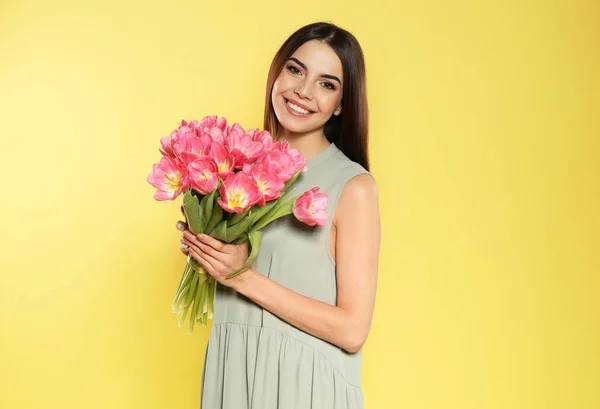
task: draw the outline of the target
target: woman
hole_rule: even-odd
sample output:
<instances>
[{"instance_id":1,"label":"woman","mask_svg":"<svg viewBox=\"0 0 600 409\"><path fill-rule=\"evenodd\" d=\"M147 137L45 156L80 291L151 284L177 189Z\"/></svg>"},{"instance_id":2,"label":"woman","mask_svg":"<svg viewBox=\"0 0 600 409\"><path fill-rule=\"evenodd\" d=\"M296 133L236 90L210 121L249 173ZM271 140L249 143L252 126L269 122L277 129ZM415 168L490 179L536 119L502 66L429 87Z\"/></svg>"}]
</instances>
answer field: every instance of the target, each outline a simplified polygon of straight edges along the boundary
<instances>
[{"instance_id":1,"label":"woman","mask_svg":"<svg viewBox=\"0 0 600 409\"><path fill-rule=\"evenodd\" d=\"M214 318L206 353L202 390L202 409L356 409L364 407L361 386L361 349L370 329L376 292L380 230L377 190L375 181L368 171L367 146L367 105L363 54L355 36L330 23L314 23L299 29L282 46L272 62L268 78L264 126L275 138L285 140L305 154L308 170L295 182L295 190L300 193L316 186L328 196L327 212L330 216L326 225L310 227L299 222L291 215L277 220L264 228L261 251L252 268L229 280L225 276L244 264L248 255L247 245L230 245L205 236L195 237L180 220L177 225L182 232L182 251L198 260L217 281Z\"/></svg>"}]
</instances>

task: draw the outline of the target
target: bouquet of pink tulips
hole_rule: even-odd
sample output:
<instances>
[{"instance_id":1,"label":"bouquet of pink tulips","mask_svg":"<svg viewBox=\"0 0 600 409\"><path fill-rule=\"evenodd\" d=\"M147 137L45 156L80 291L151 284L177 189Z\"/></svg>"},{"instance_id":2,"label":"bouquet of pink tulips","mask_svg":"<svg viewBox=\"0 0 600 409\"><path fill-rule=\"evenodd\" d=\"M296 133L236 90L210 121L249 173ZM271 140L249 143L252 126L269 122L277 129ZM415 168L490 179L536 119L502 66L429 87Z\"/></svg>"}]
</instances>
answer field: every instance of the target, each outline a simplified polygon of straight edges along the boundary
<instances>
[{"instance_id":1,"label":"bouquet of pink tulips","mask_svg":"<svg viewBox=\"0 0 600 409\"><path fill-rule=\"evenodd\" d=\"M262 238L260 229L276 219L293 213L299 220L311 226L324 225L328 218L324 210L328 198L317 187L290 199L292 191L290 187L302 172L306 170L306 160L298 150L290 147L287 142L273 142L272 136L265 130L256 129L245 131L239 123L229 124L225 117L205 116L201 121L181 121L177 130L160 140L162 157L146 180L157 189L154 195L155 200L173 200L183 193L183 209L188 229L195 234L206 234L227 243L240 243L247 240L249 244L249 255L246 265L226 277L230 278L241 273L250 267L258 255ZM195 321L204 326L213 316L214 295L216 282L195 259L189 256L172 303L173 312L181 315L177 324L181 327L191 308L188 333L192 334Z\"/></svg>"}]
</instances>

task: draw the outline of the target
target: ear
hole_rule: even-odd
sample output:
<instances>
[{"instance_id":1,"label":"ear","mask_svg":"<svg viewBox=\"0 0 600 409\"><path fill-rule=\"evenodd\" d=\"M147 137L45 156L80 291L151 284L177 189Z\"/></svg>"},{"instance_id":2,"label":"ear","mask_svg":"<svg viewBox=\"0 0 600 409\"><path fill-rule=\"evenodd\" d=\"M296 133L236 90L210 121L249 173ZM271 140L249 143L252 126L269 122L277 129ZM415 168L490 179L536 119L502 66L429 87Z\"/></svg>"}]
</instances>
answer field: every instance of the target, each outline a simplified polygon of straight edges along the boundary
<instances>
[{"instance_id":1,"label":"ear","mask_svg":"<svg viewBox=\"0 0 600 409\"><path fill-rule=\"evenodd\" d=\"M340 106L334 111L333 115L337 116L341 114L342 110L342 106L340 103Z\"/></svg>"}]
</instances>

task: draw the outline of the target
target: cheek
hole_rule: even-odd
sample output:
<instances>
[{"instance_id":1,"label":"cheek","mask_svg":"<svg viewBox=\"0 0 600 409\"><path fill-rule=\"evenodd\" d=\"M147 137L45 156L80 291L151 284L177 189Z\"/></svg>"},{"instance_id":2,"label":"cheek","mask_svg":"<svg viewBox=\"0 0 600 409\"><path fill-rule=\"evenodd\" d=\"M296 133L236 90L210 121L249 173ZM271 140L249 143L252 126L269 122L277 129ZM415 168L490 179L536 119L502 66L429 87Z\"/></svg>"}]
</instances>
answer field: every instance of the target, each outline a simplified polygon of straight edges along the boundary
<instances>
[{"instance_id":1,"label":"cheek","mask_svg":"<svg viewBox=\"0 0 600 409\"><path fill-rule=\"evenodd\" d=\"M295 87L295 82L293 78L289 75L284 72L282 72L276 79L274 83L273 90L273 94L285 92Z\"/></svg>"},{"instance_id":2,"label":"cheek","mask_svg":"<svg viewBox=\"0 0 600 409\"><path fill-rule=\"evenodd\" d=\"M334 96L328 95L324 95L318 100L319 107L322 112L333 113L337 107L338 98Z\"/></svg>"}]
</instances>

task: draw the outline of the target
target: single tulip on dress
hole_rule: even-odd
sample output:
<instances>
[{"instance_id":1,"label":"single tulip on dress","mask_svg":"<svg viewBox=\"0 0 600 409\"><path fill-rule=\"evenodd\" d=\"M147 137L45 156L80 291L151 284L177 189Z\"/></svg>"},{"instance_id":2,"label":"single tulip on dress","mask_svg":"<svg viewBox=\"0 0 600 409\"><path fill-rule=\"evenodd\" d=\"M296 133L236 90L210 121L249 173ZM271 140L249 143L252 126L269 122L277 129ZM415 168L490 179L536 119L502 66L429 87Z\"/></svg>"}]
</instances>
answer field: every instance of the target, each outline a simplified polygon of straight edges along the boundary
<instances>
[{"instance_id":1,"label":"single tulip on dress","mask_svg":"<svg viewBox=\"0 0 600 409\"><path fill-rule=\"evenodd\" d=\"M324 210L328 202L328 198L326 194L319 192L319 187L314 187L299 197L294 204L293 209L294 215L301 221L310 226L318 225L320 226L324 226L329 217Z\"/></svg>"}]
</instances>

